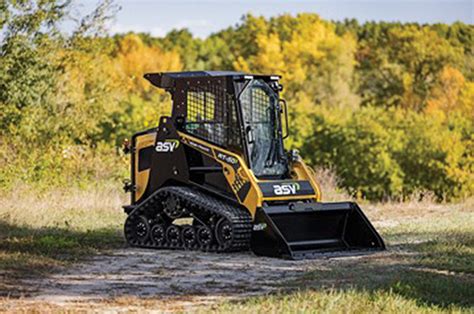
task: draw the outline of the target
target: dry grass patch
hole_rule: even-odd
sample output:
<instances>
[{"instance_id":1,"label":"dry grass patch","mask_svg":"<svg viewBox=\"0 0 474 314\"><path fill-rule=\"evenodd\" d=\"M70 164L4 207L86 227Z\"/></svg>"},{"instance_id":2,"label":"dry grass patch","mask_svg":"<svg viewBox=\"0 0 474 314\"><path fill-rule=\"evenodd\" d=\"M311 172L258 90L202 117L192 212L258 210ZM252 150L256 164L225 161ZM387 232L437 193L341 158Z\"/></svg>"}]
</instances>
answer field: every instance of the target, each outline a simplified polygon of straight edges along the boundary
<instances>
[{"instance_id":1,"label":"dry grass patch","mask_svg":"<svg viewBox=\"0 0 474 314\"><path fill-rule=\"evenodd\" d=\"M18 291L9 289L10 283L19 278L42 275L49 273L59 267L84 258L102 250L123 246L121 232L124 216L121 207L126 201L118 188L109 186L87 190L56 190L44 193L30 190L26 187L19 187L9 192L1 192L2 204L0 210L0 278L4 283L0 290L0 295L18 295Z\"/></svg>"},{"instance_id":2,"label":"dry grass patch","mask_svg":"<svg viewBox=\"0 0 474 314\"><path fill-rule=\"evenodd\" d=\"M92 187L86 190L78 189L74 189L54 190L46 192L39 192L31 189L27 186L20 186L10 191L1 193L2 203L0 209L0 217L2 222L17 226L25 226L33 228L53 227L62 228L79 231L108 227L118 221L117 217L123 218L121 208L128 200L125 195L118 186L110 186Z\"/></svg>"},{"instance_id":3,"label":"dry grass patch","mask_svg":"<svg viewBox=\"0 0 474 314\"><path fill-rule=\"evenodd\" d=\"M428 199L420 200L413 198L405 202L392 202L369 204L362 203L362 207L366 210L371 219L375 221L388 221L401 223L412 222L416 220L438 219L443 217L450 218L453 213L471 215L474 213L474 198L470 198L460 202L454 203L437 203ZM432 221L435 223L438 221Z\"/></svg>"}]
</instances>

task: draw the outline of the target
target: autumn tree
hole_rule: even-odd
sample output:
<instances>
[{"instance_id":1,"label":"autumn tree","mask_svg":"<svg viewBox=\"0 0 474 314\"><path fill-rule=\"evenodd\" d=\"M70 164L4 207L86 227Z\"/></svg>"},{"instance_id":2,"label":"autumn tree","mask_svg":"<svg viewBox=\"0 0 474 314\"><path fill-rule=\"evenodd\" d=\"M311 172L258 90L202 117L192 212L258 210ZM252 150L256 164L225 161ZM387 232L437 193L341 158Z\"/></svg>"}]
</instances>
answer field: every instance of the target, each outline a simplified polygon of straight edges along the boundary
<instances>
[{"instance_id":1,"label":"autumn tree","mask_svg":"<svg viewBox=\"0 0 474 314\"><path fill-rule=\"evenodd\" d=\"M421 111L426 107L431 88L436 84L440 72L446 65L459 66L462 61L463 52L462 48L452 46L449 42L427 27L419 27L415 25L410 26L390 27L380 30L376 37L363 40L359 43L358 58L360 65L358 75L360 80L359 91L363 98L363 104L371 104L388 107L394 106Z\"/></svg>"},{"instance_id":2,"label":"autumn tree","mask_svg":"<svg viewBox=\"0 0 474 314\"><path fill-rule=\"evenodd\" d=\"M114 56L119 71L122 78L128 82L127 86L130 92L135 93L142 93L144 94L150 90L151 86L149 82L143 79L144 73L155 72L180 71L182 67L180 56L176 51L164 51L158 47L145 45L140 37L135 34L128 34L118 42L118 48Z\"/></svg>"},{"instance_id":3,"label":"autumn tree","mask_svg":"<svg viewBox=\"0 0 474 314\"><path fill-rule=\"evenodd\" d=\"M338 36L333 25L322 20L316 14L300 14L295 17L284 15L266 21L265 19L248 16L240 30L244 33L247 40L243 47L240 55L235 63L237 69L250 72L261 72L282 74L286 85L285 95L289 98L293 98L302 93L314 104L324 103L334 106L341 106L352 107L357 106L358 100L352 89L354 61L353 55L357 44L350 35ZM248 42L251 38L252 42Z\"/></svg>"},{"instance_id":4,"label":"autumn tree","mask_svg":"<svg viewBox=\"0 0 474 314\"><path fill-rule=\"evenodd\" d=\"M440 111L442 112L447 116L456 111L461 113L474 119L474 99L472 99L472 92L469 91L473 84L471 83L467 83L461 72L454 68L446 66L440 73L431 91L431 95L427 102L426 112L433 113ZM470 97L467 95L471 93Z\"/></svg>"}]
</instances>

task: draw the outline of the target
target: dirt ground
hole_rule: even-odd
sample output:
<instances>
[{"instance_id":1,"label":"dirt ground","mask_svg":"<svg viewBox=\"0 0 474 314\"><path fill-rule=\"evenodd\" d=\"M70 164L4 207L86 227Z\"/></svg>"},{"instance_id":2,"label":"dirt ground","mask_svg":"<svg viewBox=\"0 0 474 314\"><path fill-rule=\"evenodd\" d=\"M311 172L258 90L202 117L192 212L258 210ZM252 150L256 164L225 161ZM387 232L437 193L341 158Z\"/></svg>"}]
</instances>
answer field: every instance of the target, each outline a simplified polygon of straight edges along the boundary
<instances>
[{"instance_id":1,"label":"dirt ground","mask_svg":"<svg viewBox=\"0 0 474 314\"><path fill-rule=\"evenodd\" d=\"M398 241L392 241L387 251L357 256L322 256L318 259L295 261L272 258L258 257L249 252L228 254L218 254L188 251L152 250L129 248L124 248L87 258L82 262L47 277L20 278L13 290L24 292L23 296L16 295L0 299L0 312L8 312L31 311L36 312L79 311L142 312L143 310L163 312L190 311L229 300L242 299L250 296L265 295L286 289L289 282L297 283L312 271L318 271L322 273L336 269L348 271L355 265L402 265L406 262L406 257L412 253L400 247ZM404 207L391 206L383 209L368 208L368 212L376 228L392 227L398 225L400 221L426 224L450 214L455 209L460 212L473 210L470 206L461 209L437 207L430 211L425 210L423 219L419 220L419 212L416 207L409 210ZM330 281L330 285L339 283Z\"/></svg>"},{"instance_id":2,"label":"dirt ground","mask_svg":"<svg viewBox=\"0 0 474 314\"><path fill-rule=\"evenodd\" d=\"M104 255L97 256L64 272L53 275L48 278L23 280L20 285L28 287L31 292L28 296L3 302L1 309L5 311L23 309L32 310L35 305L42 304L57 309L82 309L119 310L120 303L134 304L127 310L133 310L135 305L137 312L141 306L152 305L153 308L167 311L190 310L198 306L211 304L226 299L236 299L256 295L263 295L284 288L283 284L311 270L324 268L329 263L336 263L340 260L373 258L374 254L367 256L338 256L324 257L314 260L293 261L273 258L257 257L251 253L217 254L197 252L165 251L126 248ZM375 253L379 255L388 253Z\"/></svg>"}]
</instances>

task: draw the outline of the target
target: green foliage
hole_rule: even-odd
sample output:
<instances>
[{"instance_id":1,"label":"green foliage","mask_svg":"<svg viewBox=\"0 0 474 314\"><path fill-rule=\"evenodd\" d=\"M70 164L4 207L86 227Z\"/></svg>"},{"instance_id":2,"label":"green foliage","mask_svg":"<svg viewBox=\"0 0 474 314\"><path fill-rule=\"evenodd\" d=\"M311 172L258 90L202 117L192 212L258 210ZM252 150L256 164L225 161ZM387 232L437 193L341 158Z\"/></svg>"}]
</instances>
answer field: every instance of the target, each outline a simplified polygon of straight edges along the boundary
<instances>
[{"instance_id":1,"label":"green foliage","mask_svg":"<svg viewBox=\"0 0 474 314\"><path fill-rule=\"evenodd\" d=\"M467 151L464 143L461 139L461 135L457 132L449 130L433 117L419 115L411 113L406 115L400 123L405 138L402 150L396 153L395 157L405 173L405 194L411 193L417 189L434 191L440 199L445 198L449 199L458 196L465 196L466 193L471 191L465 191L463 187L467 188L469 177L468 169L462 167L463 159L463 155L473 153Z\"/></svg>"},{"instance_id":2,"label":"green foliage","mask_svg":"<svg viewBox=\"0 0 474 314\"><path fill-rule=\"evenodd\" d=\"M160 116L170 113L170 97L164 92L152 87L141 75L147 72L191 70L232 70L281 74L285 88L282 95L289 103L291 127L287 146L302 149L304 155L312 164L335 168L344 187L353 194L373 199L403 198L418 190L434 191L440 199L463 197L473 193L474 140L473 26L460 23L427 25L375 22L360 24L353 19L335 23L323 20L316 14L283 15L270 18L247 15L238 24L204 38L196 38L186 29L172 31L162 38L132 33L111 37L103 36L105 23L117 11L111 0L102 0L91 14L82 17L71 34L60 33L59 26L67 20L71 2L55 0L0 0L0 27L4 30L0 45L0 186L5 189L21 182L50 186L66 184L73 176L75 185L84 185L89 181L116 180L127 173L127 164L116 148L123 139L138 131L156 126Z\"/></svg>"},{"instance_id":3,"label":"green foliage","mask_svg":"<svg viewBox=\"0 0 474 314\"><path fill-rule=\"evenodd\" d=\"M0 103L2 107L0 119L0 163L2 170L0 185L9 187L16 182L42 182L62 184L70 180L69 176L74 175L76 183L80 183L84 177L91 178L103 177L103 172L93 160L97 158L97 151L103 141L101 125L110 119L109 115L116 110L118 86L113 79L110 62L101 53L103 46L101 40L85 35L101 25L104 21L99 14L109 2L99 5L95 13L84 18L73 35L66 37L58 32L58 25L63 21L69 7L69 1L62 2L52 1L9 1L6 5L8 18L5 33L1 43L0 82ZM113 152L108 152L115 160L119 157ZM101 161L109 160L108 156L104 156ZM113 177L118 171L107 175Z\"/></svg>"},{"instance_id":4,"label":"green foliage","mask_svg":"<svg viewBox=\"0 0 474 314\"><path fill-rule=\"evenodd\" d=\"M166 50L176 50L183 57L183 61L186 68L191 69L195 68L198 59L199 47L201 46L201 42L199 39L195 39L188 29L183 29L181 30L173 30L168 33L161 41L161 47Z\"/></svg>"},{"instance_id":5,"label":"green foliage","mask_svg":"<svg viewBox=\"0 0 474 314\"><path fill-rule=\"evenodd\" d=\"M440 37L427 27L420 28L416 26L392 27L379 38L369 38L360 42L360 52L358 56L360 64L360 90L364 95L363 104L367 104L402 107L420 111L424 109L432 87L439 72L447 65L460 66L462 59L462 48L452 46L447 40Z\"/></svg>"},{"instance_id":6,"label":"green foliage","mask_svg":"<svg viewBox=\"0 0 474 314\"><path fill-rule=\"evenodd\" d=\"M384 110L379 108L369 107L352 112L345 112L325 107L317 109L311 118L314 124L312 133L301 147L302 153L313 165L334 168L341 179L341 184L352 194L373 200L393 198L402 199L417 191L433 191L439 199L449 199L468 196L473 193L472 158L473 153L471 139L464 137L463 132L470 132L460 127L456 129L448 129L440 119L404 110ZM457 117L456 125L472 125L469 121L461 117Z\"/></svg>"},{"instance_id":7,"label":"green foliage","mask_svg":"<svg viewBox=\"0 0 474 314\"><path fill-rule=\"evenodd\" d=\"M2 21L6 26L1 44L0 83L0 103L5 109L1 111L0 122L0 131L3 135L7 132L11 134L17 134L23 122L24 111L35 110L45 104L52 96L51 86L55 84L54 66L52 62L55 57L54 40L57 40L57 23L65 13L63 4L56 5L54 1L44 1L35 4L25 5L21 2L10 1L2 3L2 11L6 13ZM49 36L45 35L44 31L49 32Z\"/></svg>"}]
</instances>

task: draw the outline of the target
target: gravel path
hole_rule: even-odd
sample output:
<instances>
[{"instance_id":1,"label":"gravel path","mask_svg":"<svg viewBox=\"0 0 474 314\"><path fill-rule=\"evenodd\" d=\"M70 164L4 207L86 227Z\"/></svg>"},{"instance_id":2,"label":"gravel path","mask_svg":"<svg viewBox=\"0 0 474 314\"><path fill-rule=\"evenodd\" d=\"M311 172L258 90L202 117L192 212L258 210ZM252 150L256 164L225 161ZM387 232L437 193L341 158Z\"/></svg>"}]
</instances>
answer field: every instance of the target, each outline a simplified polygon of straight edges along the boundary
<instances>
[{"instance_id":1,"label":"gravel path","mask_svg":"<svg viewBox=\"0 0 474 314\"><path fill-rule=\"evenodd\" d=\"M315 261L294 261L272 258L258 257L250 253L218 254L187 251L151 250L130 248L115 251L107 255L100 255L93 258L88 262L77 265L65 272L53 275L46 279L28 281L28 285L38 291L27 300L51 302L58 304L65 304L73 302L95 301L99 302L113 298L129 297L150 298L204 297L210 299L230 297L235 298L265 294L281 288L283 283L294 278L311 268L315 268Z\"/></svg>"},{"instance_id":2,"label":"gravel path","mask_svg":"<svg viewBox=\"0 0 474 314\"><path fill-rule=\"evenodd\" d=\"M32 295L5 303L3 309L34 309L38 306L49 310L68 309L120 312L124 310L139 312L144 308L150 308L168 311L187 311L202 305L207 305L230 299L237 299L255 295L263 295L282 289L288 281L296 278L311 270L326 270L336 263L347 262L356 259L369 259L375 255L357 256L334 256L311 260L293 261L274 258L258 257L249 252L245 253L221 254L186 251L154 250L128 248L114 251L106 255L99 255L92 258L87 262L76 265L64 272L55 274L47 278L25 280L22 284L28 286L35 291Z\"/></svg>"}]
</instances>

